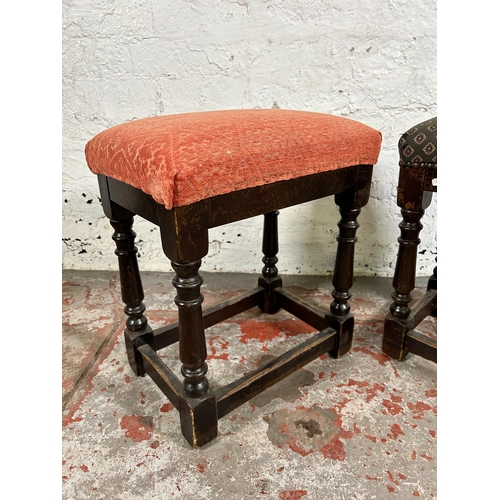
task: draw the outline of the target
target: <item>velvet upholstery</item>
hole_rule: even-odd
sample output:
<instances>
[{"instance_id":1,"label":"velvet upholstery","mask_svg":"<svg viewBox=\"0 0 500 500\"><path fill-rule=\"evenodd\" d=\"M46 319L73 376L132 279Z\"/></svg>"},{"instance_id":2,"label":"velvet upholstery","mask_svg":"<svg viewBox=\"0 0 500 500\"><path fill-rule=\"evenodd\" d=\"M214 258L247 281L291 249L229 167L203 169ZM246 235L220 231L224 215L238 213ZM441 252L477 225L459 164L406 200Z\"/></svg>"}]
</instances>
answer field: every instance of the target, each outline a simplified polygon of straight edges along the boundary
<instances>
[{"instance_id":1,"label":"velvet upholstery","mask_svg":"<svg viewBox=\"0 0 500 500\"><path fill-rule=\"evenodd\" d=\"M93 173L106 175L129 184L149 194L168 209L193 203L200 200L238 190L360 164L372 165L377 162L381 145L381 132L354 120L321 113L274 109L199 112L162 116L135 120L104 130L88 142L85 152L88 165Z\"/></svg>"},{"instance_id":2,"label":"velvet upholstery","mask_svg":"<svg viewBox=\"0 0 500 500\"><path fill-rule=\"evenodd\" d=\"M424 121L412 127L401 136L398 146L400 158L400 166L429 167L437 167L437 117L435 117Z\"/></svg>"}]
</instances>

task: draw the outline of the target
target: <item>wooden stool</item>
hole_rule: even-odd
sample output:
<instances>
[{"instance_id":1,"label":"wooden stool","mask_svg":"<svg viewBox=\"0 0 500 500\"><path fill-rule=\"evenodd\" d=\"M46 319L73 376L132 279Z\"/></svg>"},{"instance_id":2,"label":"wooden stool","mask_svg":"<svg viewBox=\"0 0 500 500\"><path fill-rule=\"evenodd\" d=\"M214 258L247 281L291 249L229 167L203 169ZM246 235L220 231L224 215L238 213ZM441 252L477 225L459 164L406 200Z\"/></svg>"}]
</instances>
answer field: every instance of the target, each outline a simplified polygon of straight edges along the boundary
<instances>
[{"instance_id":1,"label":"wooden stool","mask_svg":"<svg viewBox=\"0 0 500 500\"><path fill-rule=\"evenodd\" d=\"M385 320L382 347L383 352L396 359L403 360L409 351L437 363L437 342L414 329L430 314L437 314L437 267L429 279L426 293L411 309L410 304L415 286L415 280L418 246L420 242L419 233L423 227L420 221L426 209L430 204L433 192L437 191L437 187L432 181L437 178L437 117L418 124L403 134L399 142L400 170L397 199L397 203L401 210L403 220L399 225L401 233L399 240L399 248L393 282L394 291L392 295L394 301Z\"/></svg>"},{"instance_id":2,"label":"wooden stool","mask_svg":"<svg viewBox=\"0 0 500 500\"><path fill-rule=\"evenodd\" d=\"M129 364L137 375L148 374L179 412L182 432L193 448L201 447L216 437L218 419L327 351L335 358L347 353L351 346L354 322L348 302L353 279L353 262L358 214L369 198L372 167L377 161L381 144L381 133L354 120L318 113L272 109L201 112L141 119L110 128L95 136L86 146L87 164L98 177L104 212L113 226L120 271L121 291L127 317L125 335ZM331 306L326 312L311 306L284 290L276 265L278 249L277 217L278 209L333 195L341 213ZM205 329L255 306L270 315L282 308L314 327L319 333L261 368L215 391L210 388L207 376ZM203 281L198 272L202 259L209 251L208 229L254 216L264 214L263 257L264 266L255 290L202 311L203 294L199 291ZM132 226L134 214L140 216L159 226L163 249L176 274L172 284L177 290L178 322L152 331L145 314L144 297L137 261ZM156 352L179 341L182 381L164 364Z\"/></svg>"}]
</instances>

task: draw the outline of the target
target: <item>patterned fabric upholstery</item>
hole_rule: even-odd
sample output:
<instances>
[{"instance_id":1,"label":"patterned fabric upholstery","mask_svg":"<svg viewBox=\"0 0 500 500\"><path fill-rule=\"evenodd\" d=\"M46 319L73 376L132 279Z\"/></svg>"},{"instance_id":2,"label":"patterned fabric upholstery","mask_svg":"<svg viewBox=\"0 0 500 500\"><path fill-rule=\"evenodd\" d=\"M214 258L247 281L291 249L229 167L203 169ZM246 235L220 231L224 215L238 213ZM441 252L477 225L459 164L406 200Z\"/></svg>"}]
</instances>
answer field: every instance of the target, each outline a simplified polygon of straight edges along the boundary
<instances>
[{"instance_id":1,"label":"patterned fabric upholstery","mask_svg":"<svg viewBox=\"0 0 500 500\"><path fill-rule=\"evenodd\" d=\"M106 175L129 184L149 194L168 209L193 203L200 200L234 191L330 170L361 164L373 165L377 162L381 145L381 132L351 119L320 113L274 109L261 110L236 110L190 113L147 118L124 123L101 132L88 142L85 152L88 165L93 173Z\"/></svg>"},{"instance_id":2,"label":"patterned fabric upholstery","mask_svg":"<svg viewBox=\"0 0 500 500\"><path fill-rule=\"evenodd\" d=\"M399 144L400 166L426 167L427 166L437 167L437 116L418 124L411 128L400 137Z\"/></svg>"}]
</instances>

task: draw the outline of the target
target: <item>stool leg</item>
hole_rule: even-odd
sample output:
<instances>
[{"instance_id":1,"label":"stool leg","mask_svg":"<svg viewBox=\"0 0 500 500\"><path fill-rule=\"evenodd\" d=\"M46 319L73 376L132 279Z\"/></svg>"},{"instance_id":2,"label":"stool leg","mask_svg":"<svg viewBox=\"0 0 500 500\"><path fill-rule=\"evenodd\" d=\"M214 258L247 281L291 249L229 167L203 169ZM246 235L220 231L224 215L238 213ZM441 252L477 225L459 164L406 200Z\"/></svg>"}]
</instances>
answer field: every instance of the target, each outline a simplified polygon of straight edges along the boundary
<instances>
[{"instance_id":1,"label":"stool leg","mask_svg":"<svg viewBox=\"0 0 500 500\"><path fill-rule=\"evenodd\" d=\"M278 274L278 270L276 266L278 259L277 254L279 249L278 234L278 219L279 211L275 211L264 215L264 225L262 249L264 256L262 260L264 264L262 271L262 275L258 281L258 285L263 287L266 291L263 303L259 305L260 309L267 313L273 314L277 312L280 308L277 304L275 293L273 293L276 288L282 287L282 279Z\"/></svg>"},{"instance_id":2,"label":"stool leg","mask_svg":"<svg viewBox=\"0 0 500 500\"><path fill-rule=\"evenodd\" d=\"M430 277L428 281L427 290L437 290L437 266L433 268L433 273Z\"/></svg>"},{"instance_id":3,"label":"stool leg","mask_svg":"<svg viewBox=\"0 0 500 500\"><path fill-rule=\"evenodd\" d=\"M136 234L132 229L133 223L133 217L122 220L109 220L115 230L112 237L116 245L115 253L118 257L120 276L120 282L122 299L125 304L124 311L128 317L124 334L129 363L133 371L138 375L143 376L145 372L140 354L136 348L136 342L139 337L153 346L153 333L144 314L146 308L143 303L144 295L137 260L137 248L134 243Z\"/></svg>"},{"instance_id":4,"label":"stool leg","mask_svg":"<svg viewBox=\"0 0 500 500\"><path fill-rule=\"evenodd\" d=\"M430 277L428 281L427 290L436 290L437 292L437 266L433 268L433 273ZM430 312L431 316L437 317L437 306L435 309ZM436 260L437 262L437 257Z\"/></svg>"},{"instance_id":5,"label":"stool leg","mask_svg":"<svg viewBox=\"0 0 500 500\"><path fill-rule=\"evenodd\" d=\"M394 301L390 307L390 313L386 318L382 343L382 351L395 359L403 360L409 352L403 349L406 332L414 328L414 319L409 305L413 298L411 293L415 287L415 280L418 246L420 242L419 235L423 227L420 221L425 212L423 209L417 210L408 210L403 208L401 212L404 220L399 224L401 235L398 239L399 247L393 283L394 290L392 297Z\"/></svg>"},{"instance_id":6,"label":"stool leg","mask_svg":"<svg viewBox=\"0 0 500 500\"><path fill-rule=\"evenodd\" d=\"M350 306L348 301L351 297L350 289L353 283L354 252L357 239L356 232L359 226L357 219L360 212L360 208L352 208L345 206L335 198L340 207L341 219L338 224L339 230L339 234L337 238L338 245L335 265L332 283L334 288L332 292L333 300L330 306L330 310L335 320L335 327L339 332L339 341L338 345L334 350L330 351L331 355L336 358L345 354L351 349L354 324L354 320L353 316L350 312Z\"/></svg>"},{"instance_id":7,"label":"stool leg","mask_svg":"<svg viewBox=\"0 0 500 500\"><path fill-rule=\"evenodd\" d=\"M175 301L178 307L179 323L179 354L182 365L181 372L184 377L184 393L180 400L180 409L181 427L183 434L193 448L199 448L213 439L217 436L217 410L215 396L209 385L206 375L208 369L206 361L207 353L201 306L203 299L200 289L204 279L197 273L201 264L201 260L188 263L171 263L176 275L173 280L173 284L177 290Z\"/></svg>"}]
</instances>

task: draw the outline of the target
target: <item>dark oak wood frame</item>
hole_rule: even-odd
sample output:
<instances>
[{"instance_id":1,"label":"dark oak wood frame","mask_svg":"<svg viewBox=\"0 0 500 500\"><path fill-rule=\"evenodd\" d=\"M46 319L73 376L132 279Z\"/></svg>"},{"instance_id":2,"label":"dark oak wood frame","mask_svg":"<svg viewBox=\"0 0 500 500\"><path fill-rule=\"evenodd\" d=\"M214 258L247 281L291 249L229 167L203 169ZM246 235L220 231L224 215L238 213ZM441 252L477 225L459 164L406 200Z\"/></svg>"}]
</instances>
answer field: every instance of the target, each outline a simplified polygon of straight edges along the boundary
<instances>
[{"instance_id":1,"label":"dark oak wood frame","mask_svg":"<svg viewBox=\"0 0 500 500\"><path fill-rule=\"evenodd\" d=\"M354 321L349 304L353 279L354 249L360 209L368 202L372 175L372 165L358 165L329 172L324 172L238 191L167 210L149 195L127 184L102 175L98 176L103 208L113 227L120 272L121 291L127 317L126 328L124 333L129 363L134 372L141 376L148 374L179 412L182 432L193 448L199 448L216 437L218 419L327 351L336 358L347 353L351 347ZM278 237L277 224L279 209L333 195L342 215L339 223L338 248L332 282L332 301L328 310L324 311L310 305L285 290L277 270ZM210 388L207 377L205 329L256 306L271 315L282 308L312 326L318 331L316 335L253 372L215 391ZM255 289L206 310L202 309L203 296L200 291L203 280L198 273L202 258L208 253L208 229L254 216L264 214L263 255L264 266ZM178 322L152 330L145 315L144 296L139 270L132 226L135 214L159 226L163 249L176 274L172 282L177 291ZM180 380L160 358L157 351L178 342L184 380Z\"/></svg>"},{"instance_id":2,"label":"dark oak wood frame","mask_svg":"<svg viewBox=\"0 0 500 500\"><path fill-rule=\"evenodd\" d=\"M437 176L437 165L400 165L400 170L397 197L397 203L401 210L403 220L399 225L402 234L398 239L399 247L393 283L394 290L392 297L394 301L385 320L382 344L382 351L396 360L403 360L410 352L437 363L437 341L419 333L416 329L421 322L429 315L437 315L437 267L433 270L433 275L429 278L427 290L423 297L411 309L412 293L414 289L420 232L423 227L420 221L431 202L432 194L438 190L432 182Z\"/></svg>"}]
</instances>

